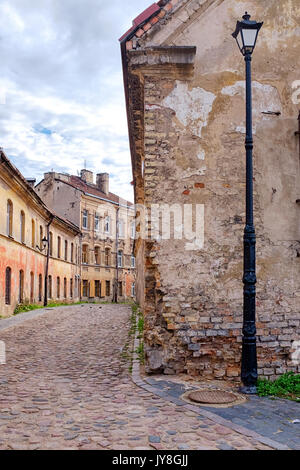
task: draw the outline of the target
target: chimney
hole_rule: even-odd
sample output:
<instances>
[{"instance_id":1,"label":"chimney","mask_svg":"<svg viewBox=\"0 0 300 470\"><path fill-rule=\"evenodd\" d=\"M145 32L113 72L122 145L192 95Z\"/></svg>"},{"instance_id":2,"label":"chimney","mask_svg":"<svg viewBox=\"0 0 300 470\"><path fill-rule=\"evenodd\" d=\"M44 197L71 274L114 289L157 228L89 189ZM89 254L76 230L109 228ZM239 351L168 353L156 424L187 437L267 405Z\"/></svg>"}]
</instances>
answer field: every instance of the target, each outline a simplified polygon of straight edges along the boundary
<instances>
[{"instance_id":1,"label":"chimney","mask_svg":"<svg viewBox=\"0 0 300 470\"><path fill-rule=\"evenodd\" d=\"M36 181L36 179L34 178L26 178L27 183L33 188L34 188Z\"/></svg>"},{"instance_id":2,"label":"chimney","mask_svg":"<svg viewBox=\"0 0 300 470\"><path fill-rule=\"evenodd\" d=\"M81 179L88 184L93 184L93 172L92 172L88 170L85 169L81 170Z\"/></svg>"},{"instance_id":3,"label":"chimney","mask_svg":"<svg viewBox=\"0 0 300 470\"><path fill-rule=\"evenodd\" d=\"M102 174L97 174L96 184L99 190L106 194L107 196L109 193L109 174L107 173L100 173Z\"/></svg>"}]
</instances>

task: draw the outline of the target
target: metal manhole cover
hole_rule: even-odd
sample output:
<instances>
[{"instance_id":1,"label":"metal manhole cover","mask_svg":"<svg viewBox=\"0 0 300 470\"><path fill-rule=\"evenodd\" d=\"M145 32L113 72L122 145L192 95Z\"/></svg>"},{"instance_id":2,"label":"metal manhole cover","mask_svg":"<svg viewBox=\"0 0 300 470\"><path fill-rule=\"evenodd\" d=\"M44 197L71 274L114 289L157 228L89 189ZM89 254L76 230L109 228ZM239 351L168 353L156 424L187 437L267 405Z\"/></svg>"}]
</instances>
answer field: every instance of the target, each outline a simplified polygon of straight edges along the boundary
<instances>
[{"instance_id":1,"label":"metal manhole cover","mask_svg":"<svg viewBox=\"0 0 300 470\"><path fill-rule=\"evenodd\" d=\"M188 395L188 398L193 401L198 403L215 404L225 404L232 403L237 401L237 396L232 393L225 391L209 389L205 389L192 392Z\"/></svg>"}]
</instances>

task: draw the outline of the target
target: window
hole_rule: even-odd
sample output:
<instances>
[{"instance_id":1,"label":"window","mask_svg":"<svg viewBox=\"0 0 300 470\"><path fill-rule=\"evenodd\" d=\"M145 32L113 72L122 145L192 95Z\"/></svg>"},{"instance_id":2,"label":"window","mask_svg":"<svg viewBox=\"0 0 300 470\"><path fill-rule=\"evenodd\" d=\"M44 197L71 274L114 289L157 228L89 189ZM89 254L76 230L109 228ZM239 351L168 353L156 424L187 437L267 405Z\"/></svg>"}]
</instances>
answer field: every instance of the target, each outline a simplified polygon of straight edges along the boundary
<instances>
[{"instance_id":1,"label":"window","mask_svg":"<svg viewBox=\"0 0 300 470\"><path fill-rule=\"evenodd\" d=\"M32 248L35 248L35 222L32 218L31 224L32 228Z\"/></svg>"},{"instance_id":2,"label":"window","mask_svg":"<svg viewBox=\"0 0 300 470\"><path fill-rule=\"evenodd\" d=\"M101 263L100 247L96 246L98 247L95 247L95 263L96 265L100 265Z\"/></svg>"},{"instance_id":3,"label":"window","mask_svg":"<svg viewBox=\"0 0 300 470\"><path fill-rule=\"evenodd\" d=\"M88 245L83 245L82 248L82 263L84 264L88 264Z\"/></svg>"},{"instance_id":4,"label":"window","mask_svg":"<svg viewBox=\"0 0 300 470\"><path fill-rule=\"evenodd\" d=\"M49 234L49 252L50 256L53 256L53 234L51 231Z\"/></svg>"},{"instance_id":5,"label":"window","mask_svg":"<svg viewBox=\"0 0 300 470\"><path fill-rule=\"evenodd\" d=\"M70 297L72 300L73 296L73 278L71 278L70 281Z\"/></svg>"},{"instance_id":6,"label":"window","mask_svg":"<svg viewBox=\"0 0 300 470\"><path fill-rule=\"evenodd\" d=\"M123 254L121 250L118 251L118 257L117 255L118 261L118 267L120 267L120 269L123 265Z\"/></svg>"},{"instance_id":7,"label":"window","mask_svg":"<svg viewBox=\"0 0 300 470\"><path fill-rule=\"evenodd\" d=\"M61 256L61 239L59 235L57 238L57 257L60 258Z\"/></svg>"},{"instance_id":8,"label":"window","mask_svg":"<svg viewBox=\"0 0 300 470\"><path fill-rule=\"evenodd\" d=\"M9 267L6 268L5 283L5 301L6 305L10 305L11 303L11 268Z\"/></svg>"},{"instance_id":9,"label":"window","mask_svg":"<svg viewBox=\"0 0 300 470\"><path fill-rule=\"evenodd\" d=\"M88 227L88 212L87 210L83 210L82 223L82 227L85 229L89 228Z\"/></svg>"},{"instance_id":10,"label":"window","mask_svg":"<svg viewBox=\"0 0 300 470\"><path fill-rule=\"evenodd\" d=\"M68 279L64 278L64 297L66 300L67 296L67 280Z\"/></svg>"},{"instance_id":11,"label":"window","mask_svg":"<svg viewBox=\"0 0 300 470\"><path fill-rule=\"evenodd\" d=\"M48 277L48 296L51 300L52 298L52 277L50 274Z\"/></svg>"},{"instance_id":12,"label":"window","mask_svg":"<svg viewBox=\"0 0 300 470\"><path fill-rule=\"evenodd\" d=\"M107 297L110 296L110 281L106 281L106 295Z\"/></svg>"},{"instance_id":13,"label":"window","mask_svg":"<svg viewBox=\"0 0 300 470\"><path fill-rule=\"evenodd\" d=\"M60 296L60 277L57 277L57 297L59 300Z\"/></svg>"},{"instance_id":14,"label":"window","mask_svg":"<svg viewBox=\"0 0 300 470\"><path fill-rule=\"evenodd\" d=\"M39 292L38 299L41 303L42 299L42 274L39 274Z\"/></svg>"},{"instance_id":15,"label":"window","mask_svg":"<svg viewBox=\"0 0 300 470\"><path fill-rule=\"evenodd\" d=\"M135 297L135 284L133 281L131 288L131 296L134 297Z\"/></svg>"},{"instance_id":16,"label":"window","mask_svg":"<svg viewBox=\"0 0 300 470\"><path fill-rule=\"evenodd\" d=\"M32 271L30 274L30 302L33 303L34 301L34 274Z\"/></svg>"},{"instance_id":17,"label":"window","mask_svg":"<svg viewBox=\"0 0 300 470\"><path fill-rule=\"evenodd\" d=\"M19 303L22 304L24 300L24 272L25 271L21 270L19 272Z\"/></svg>"},{"instance_id":18,"label":"window","mask_svg":"<svg viewBox=\"0 0 300 470\"><path fill-rule=\"evenodd\" d=\"M121 220L119 220L118 227L118 233L119 237L123 238L124 236L124 222L121 218Z\"/></svg>"},{"instance_id":19,"label":"window","mask_svg":"<svg viewBox=\"0 0 300 470\"><path fill-rule=\"evenodd\" d=\"M83 297L88 297L89 295L88 280L83 280L83 289L82 293Z\"/></svg>"},{"instance_id":20,"label":"window","mask_svg":"<svg viewBox=\"0 0 300 470\"><path fill-rule=\"evenodd\" d=\"M135 239L136 231L135 221L134 220L131 224L131 239Z\"/></svg>"},{"instance_id":21,"label":"window","mask_svg":"<svg viewBox=\"0 0 300 470\"><path fill-rule=\"evenodd\" d=\"M42 242L43 238L43 228L44 227L40 226L40 235L39 246L41 251L43 248L43 240Z\"/></svg>"},{"instance_id":22,"label":"window","mask_svg":"<svg viewBox=\"0 0 300 470\"><path fill-rule=\"evenodd\" d=\"M65 254L64 258L67 262L68 254L68 242L69 241L65 240Z\"/></svg>"},{"instance_id":23,"label":"window","mask_svg":"<svg viewBox=\"0 0 300 470\"><path fill-rule=\"evenodd\" d=\"M7 202L7 235L11 237L12 237L13 229L13 205L10 199Z\"/></svg>"},{"instance_id":24,"label":"window","mask_svg":"<svg viewBox=\"0 0 300 470\"><path fill-rule=\"evenodd\" d=\"M131 268L135 268L135 256L133 255L131 255Z\"/></svg>"},{"instance_id":25,"label":"window","mask_svg":"<svg viewBox=\"0 0 300 470\"><path fill-rule=\"evenodd\" d=\"M95 280L95 297L101 297L101 284L100 280Z\"/></svg>"},{"instance_id":26,"label":"window","mask_svg":"<svg viewBox=\"0 0 300 470\"><path fill-rule=\"evenodd\" d=\"M108 234L110 233L110 217L108 216L105 217L104 228L104 232Z\"/></svg>"},{"instance_id":27,"label":"window","mask_svg":"<svg viewBox=\"0 0 300 470\"><path fill-rule=\"evenodd\" d=\"M107 248L105 250L105 264L106 266L110 266L110 250L111 249Z\"/></svg>"},{"instance_id":28,"label":"window","mask_svg":"<svg viewBox=\"0 0 300 470\"><path fill-rule=\"evenodd\" d=\"M122 296L123 294L123 288L121 280L119 283L118 281L118 296Z\"/></svg>"},{"instance_id":29,"label":"window","mask_svg":"<svg viewBox=\"0 0 300 470\"><path fill-rule=\"evenodd\" d=\"M71 243L71 263L75 262L74 261L74 245L75 244Z\"/></svg>"},{"instance_id":30,"label":"window","mask_svg":"<svg viewBox=\"0 0 300 470\"><path fill-rule=\"evenodd\" d=\"M21 211L20 214L20 239L21 243L25 243L25 215L24 211Z\"/></svg>"},{"instance_id":31,"label":"window","mask_svg":"<svg viewBox=\"0 0 300 470\"><path fill-rule=\"evenodd\" d=\"M99 231L100 229L100 216L97 214L95 214L95 220L94 227L95 231Z\"/></svg>"}]
</instances>

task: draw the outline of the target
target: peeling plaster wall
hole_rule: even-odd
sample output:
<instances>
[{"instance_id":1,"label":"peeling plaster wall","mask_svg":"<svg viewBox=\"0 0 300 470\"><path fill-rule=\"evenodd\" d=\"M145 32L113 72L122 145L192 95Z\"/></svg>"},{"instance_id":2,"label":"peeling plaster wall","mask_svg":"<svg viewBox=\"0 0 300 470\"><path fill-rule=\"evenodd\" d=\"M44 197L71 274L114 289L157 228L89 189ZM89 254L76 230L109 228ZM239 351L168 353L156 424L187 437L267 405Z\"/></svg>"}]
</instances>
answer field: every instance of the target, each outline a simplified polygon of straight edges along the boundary
<instances>
[{"instance_id":1,"label":"peeling plaster wall","mask_svg":"<svg viewBox=\"0 0 300 470\"><path fill-rule=\"evenodd\" d=\"M236 22L247 9L257 20L264 21L253 59L254 189L254 205L257 236L257 322L259 374L273 377L288 370L299 370L299 366L292 361L293 342L299 339L300 307L300 208L296 201L300 196L300 182L298 141L295 135L299 105L292 101L293 82L300 79L299 28L300 6L298 0L263 1L226 0L211 2L185 2L182 10L178 1L175 17L140 39L140 46L197 46L193 77L180 75L176 66L168 76L152 66L139 71L144 87L144 152L136 156L145 162L144 186L137 184L136 193L143 191L145 204L203 204L205 208L204 247L193 251L186 250L186 240L148 240L138 255L144 258L144 294L146 371L172 374L181 372L210 377L238 380L240 369L243 287L242 282L243 260L243 232L245 220L245 123L244 62L231 35ZM138 67L130 69L137 75ZM209 8L200 10L205 3Z\"/></svg>"}]
</instances>

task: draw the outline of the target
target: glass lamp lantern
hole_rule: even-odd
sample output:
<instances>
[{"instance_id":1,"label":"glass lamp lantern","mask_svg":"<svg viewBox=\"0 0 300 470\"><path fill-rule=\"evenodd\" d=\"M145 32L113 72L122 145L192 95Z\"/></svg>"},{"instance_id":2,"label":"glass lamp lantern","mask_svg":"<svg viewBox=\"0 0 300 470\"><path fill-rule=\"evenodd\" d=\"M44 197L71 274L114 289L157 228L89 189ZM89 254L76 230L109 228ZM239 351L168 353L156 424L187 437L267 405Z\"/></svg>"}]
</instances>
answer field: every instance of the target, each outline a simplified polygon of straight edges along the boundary
<instances>
[{"instance_id":1,"label":"glass lamp lantern","mask_svg":"<svg viewBox=\"0 0 300 470\"><path fill-rule=\"evenodd\" d=\"M243 21L238 21L237 23L235 32L232 35L236 40L239 48L244 57L246 54L252 54L256 44L258 33L262 26L263 22L259 23L250 20L251 16L246 12L243 17Z\"/></svg>"}]
</instances>

